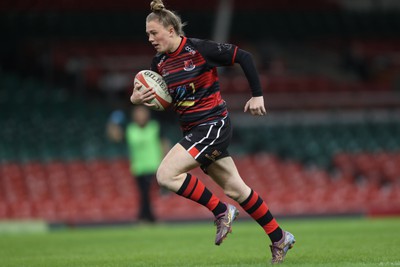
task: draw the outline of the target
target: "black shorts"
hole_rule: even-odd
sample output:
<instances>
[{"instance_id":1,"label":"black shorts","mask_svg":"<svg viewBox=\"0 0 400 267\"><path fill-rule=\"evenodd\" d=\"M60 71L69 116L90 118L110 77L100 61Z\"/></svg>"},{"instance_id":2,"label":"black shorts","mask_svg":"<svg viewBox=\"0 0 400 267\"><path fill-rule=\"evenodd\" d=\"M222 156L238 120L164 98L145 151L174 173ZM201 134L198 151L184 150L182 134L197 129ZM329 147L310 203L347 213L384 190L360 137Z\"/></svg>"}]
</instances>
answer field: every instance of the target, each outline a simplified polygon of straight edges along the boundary
<instances>
[{"instance_id":1,"label":"black shorts","mask_svg":"<svg viewBox=\"0 0 400 267\"><path fill-rule=\"evenodd\" d=\"M184 133L184 137L179 142L193 157L197 161L201 164L201 168L206 172L207 167L214 162L219 159L229 156L227 149L230 143L232 135L232 128L229 116L227 116L220 120L201 124Z\"/></svg>"}]
</instances>

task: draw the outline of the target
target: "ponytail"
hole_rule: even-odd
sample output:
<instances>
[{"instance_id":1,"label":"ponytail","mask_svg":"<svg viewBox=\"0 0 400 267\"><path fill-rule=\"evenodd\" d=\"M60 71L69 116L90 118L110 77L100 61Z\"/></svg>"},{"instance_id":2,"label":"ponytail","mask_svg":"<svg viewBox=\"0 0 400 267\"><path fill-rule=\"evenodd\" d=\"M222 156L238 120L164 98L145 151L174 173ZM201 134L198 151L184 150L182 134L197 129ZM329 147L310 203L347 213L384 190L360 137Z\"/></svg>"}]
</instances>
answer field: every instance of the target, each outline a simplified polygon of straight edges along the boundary
<instances>
[{"instance_id":1,"label":"ponytail","mask_svg":"<svg viewBox=\"0 0 400 267\"><path fill-rule=\"evenodd\" d=\"M180 16L176 14L176 13L165 8L165 6L162 1L163 0L153 0L150 4L151 13L147 16L146 21L147 22L155 20L157 20L166 28L170 26L172 26L174 29L177 35L182 36L184 35L183 27L187 24L186 23L182 23Z\"/></svg>"}]
</instances>

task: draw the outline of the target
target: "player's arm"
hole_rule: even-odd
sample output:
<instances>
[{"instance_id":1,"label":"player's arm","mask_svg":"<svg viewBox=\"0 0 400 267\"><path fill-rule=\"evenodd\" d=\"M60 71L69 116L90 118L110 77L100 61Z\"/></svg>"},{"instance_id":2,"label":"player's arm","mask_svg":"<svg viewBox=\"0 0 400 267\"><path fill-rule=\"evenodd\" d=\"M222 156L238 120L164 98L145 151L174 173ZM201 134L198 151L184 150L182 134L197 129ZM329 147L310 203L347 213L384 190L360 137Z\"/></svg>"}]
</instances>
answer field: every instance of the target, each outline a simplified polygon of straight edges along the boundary
<instances>
[{"instance_id":1,"label":"player's arm","mask_svg":"<svg viewBox=\"0 0 400 267\"><path fill-rule=\"evenodd\" d=\"M260 81L257 70L255 66L254 61L251 54L246 51L241 49L237 49L235 57L233 62L240 64L249 83L251 90L252 96L250 100L246 104L244 108L244 112L248 111L253 115L266 115L266 110L264 104L264 100L262 94L262 90Z\"/></svg>"},{"instance_id":2,"label":"player's arm","mask_svg":"<svg viewBox=\"0 0 400 267\"><path fill-rule=\"evenodd\" d=\"M152 88L147 88L141 89L142 87L143 86L138 83L135 83L134 86L130 100L133 104L142 104L148 106L154 106L154 104L152 104L146 103L149 101L155 98L154 92Z\"/></svg>"},{"instance_id":3,"label":"player's arm","mask_svg":"<svg viewBox=\"0 0 400 267\"><path fill-rule=\"evenodd\" d=\"M211 67L230 66L236 63L240 64L250 85L252 97L246 104L244 108L244 112L248 111L253 115L265 115L266 111L259 78L252 56L249 52L243 50L232 44L222 43L217 43L212 41L206 40L192 39L196 45L198 49L206 59L207 63Z\"/></svg>"},{"instance_id":4,"label":"player's arm","mask_svg":"<svg viewBox=\"0 0 400 267\"><path fill-rule=\"evenodd\" d=\"M142 85L138 84L140 83L135 83L134 86L130 100L133 104L142 104L149 107L155 106L155 104L151 104L147 103L149 101L155 98L155 96L154 92L152 88L143 88L142 90ZM156 58L153 58L150 69L153 71L157 71L156 68Z\"/></svg>"}]
</instances>

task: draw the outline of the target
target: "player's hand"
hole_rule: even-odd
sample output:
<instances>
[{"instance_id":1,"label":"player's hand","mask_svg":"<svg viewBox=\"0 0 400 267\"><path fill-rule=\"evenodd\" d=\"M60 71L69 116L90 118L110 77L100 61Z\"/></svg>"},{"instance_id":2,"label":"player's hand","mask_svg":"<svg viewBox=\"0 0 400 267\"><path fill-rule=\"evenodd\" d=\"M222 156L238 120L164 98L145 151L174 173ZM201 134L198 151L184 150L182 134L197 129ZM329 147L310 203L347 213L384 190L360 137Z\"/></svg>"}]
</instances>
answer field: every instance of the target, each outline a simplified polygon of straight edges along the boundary
<instances>
[{"instance_id":1,"label":"player's hand","mask_svg":"<svg viewBox=\"0 0 400 267\"><path fill-rule=\"evenodd\" d=\"M261 116L265 115L266 113L266 109L264 105L264 101L263 96L258 96L260 97L253 97L248 101L247 102L244 108L244 112L245 112L249 111L252 115Z\"/></svg>"},{"instance_id":2,"label":"player's hand","mask_svg":"<svg viewBox=\"0 0 400 267\"><path fill-rule=\"evenodd\" d=\"M143 90L139 90L142 88L142 85L138 83L135 83L134 86L130 100L133 104L141 104L145 105L149 107L155 106L155 104L149 104L148 101L150 101L155 98L155 95L152 88L144 88Z\"/></svg>"}]
</instances>

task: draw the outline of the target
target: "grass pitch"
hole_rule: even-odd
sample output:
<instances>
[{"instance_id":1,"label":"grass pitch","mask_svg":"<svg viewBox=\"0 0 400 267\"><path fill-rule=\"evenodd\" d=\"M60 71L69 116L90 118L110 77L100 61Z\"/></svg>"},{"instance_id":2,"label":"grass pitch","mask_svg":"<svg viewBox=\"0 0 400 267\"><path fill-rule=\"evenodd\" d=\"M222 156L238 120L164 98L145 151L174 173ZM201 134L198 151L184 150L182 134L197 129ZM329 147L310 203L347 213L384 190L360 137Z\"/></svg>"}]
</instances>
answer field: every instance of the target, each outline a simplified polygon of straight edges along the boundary
<instances>
[{"instance_id":1,"label":"grass pitch","mask_svg":"<svg viewBox=\"0 0 400 267\"><path fill-rule=\"evenodd\" d=\"M234 266L268 266L271 257L266 236L260 227L254 221L238 221L234 225L233 232L220 247L213 245L215 229L211 221L207 223L169 224L151 226L134 226L81 229L67 229L41 233L0 234L0 267L84 267L175 266L219 266L223 267ZM289 251L284 266L400 266L400 218L374 219L302 219L280 220L281 226L289 230L295 235L297 242L293 249Z\"/></svg>"}]
</instances>

